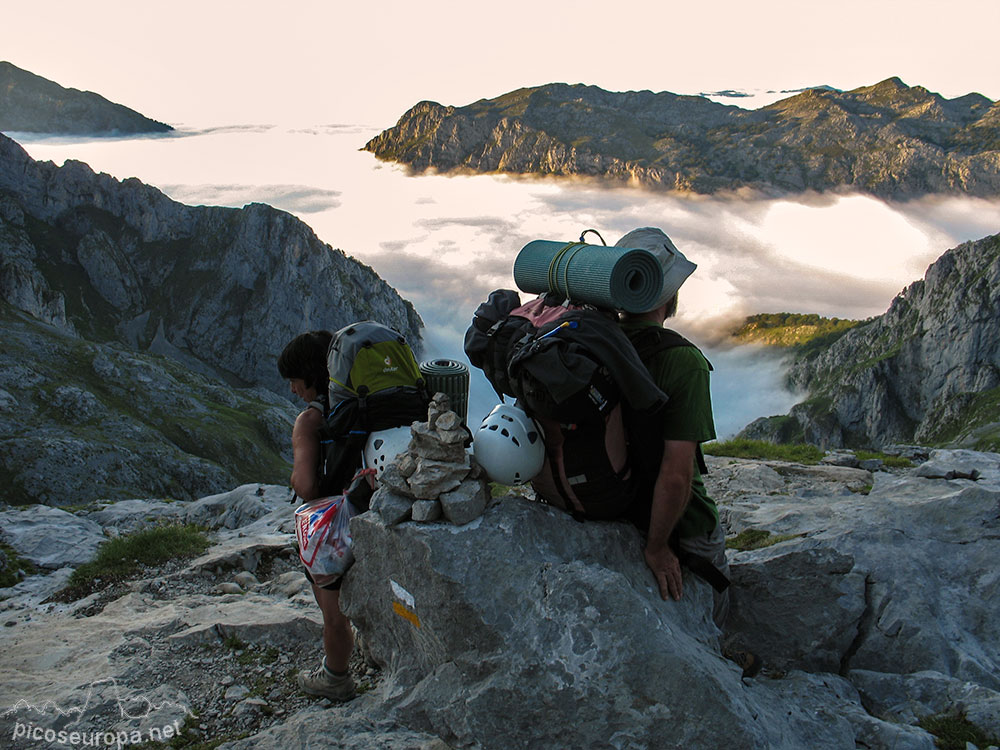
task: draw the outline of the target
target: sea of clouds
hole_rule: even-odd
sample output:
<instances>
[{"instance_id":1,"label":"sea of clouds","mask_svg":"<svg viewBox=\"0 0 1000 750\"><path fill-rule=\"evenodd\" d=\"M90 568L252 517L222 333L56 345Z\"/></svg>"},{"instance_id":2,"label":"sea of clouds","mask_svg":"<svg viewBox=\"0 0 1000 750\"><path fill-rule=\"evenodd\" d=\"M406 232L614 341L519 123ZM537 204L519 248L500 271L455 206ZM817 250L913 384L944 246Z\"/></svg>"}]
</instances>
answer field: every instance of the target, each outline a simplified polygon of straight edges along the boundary
<instances>
[{"instance_id":1,"label":"sea of clouds","mask_svg":"<svg viewBox=\"0 0 1000 750\"><path fill-rule=\"evenodd\" d=\"M186 204L237 206L261 201L299 216L326 242L370 265L416 307L426 325L427 356L464 360L461 341L475 308L493 288L513 288L512 265L519 249L533 239L575 240L584 229L597 229L609 245L635 226L660 226L699 268L681 291L679 315L672 325L703 346L714 366L713 395L719 435L728 437L756 417L786 412L798 397L784 388L782 363L774 352L732 345L729 334L746 315L761 312L804 312L844 318L865 318L880 314L906 285L922 277L927 266L950 247L1000 231L1000 201L941 197L894 203L854 194L809 194L792 199L760 198L746 195L680 196L635 188L612 188L592 180L533 179L498 176L411 175L405 167L379 162L361 148L379 129L354 124L295 129L256 125L180 129L164 136L115 139L43 138L14 134L35 159L78 159L119 178L136 177ZM498 400L482 377L474 373L469 418L475 424Z\"/></svg>"}]
</instances>

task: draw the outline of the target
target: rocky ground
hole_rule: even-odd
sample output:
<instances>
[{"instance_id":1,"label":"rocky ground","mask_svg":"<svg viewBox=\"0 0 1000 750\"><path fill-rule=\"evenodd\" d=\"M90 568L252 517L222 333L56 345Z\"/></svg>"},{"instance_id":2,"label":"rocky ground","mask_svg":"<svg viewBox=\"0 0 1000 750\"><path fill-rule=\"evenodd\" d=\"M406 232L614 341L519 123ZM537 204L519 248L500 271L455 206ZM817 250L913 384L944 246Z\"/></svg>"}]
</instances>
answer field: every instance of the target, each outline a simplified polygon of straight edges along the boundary
<instances>
[{"instance_id":1,"label":"rocky ground","mask_svg":"<svg viewBox=\"0 0 1000 750\"><path fill-rule=\"evenodd\" d=\"M483 517L461 525L403 522L392 528L371 520L358 530L369 552L345 595L358 627L373 639L351 662L360 697L338 706L299 694L293 675L319 663L321 618L298 566L288 489L255 484L193 502L125 501L72 512L52 508L0 509L4 541L42 570L3 592L0 604L0 734L9 748L72 747L72 732L124 733L127 745L183 735L172 746L299 747L336 745L354 750L441 750L448 747L510 747L521 732L555 748L560 737L604 736L615 713L595 727L578 726L574 706L606 695L634 706L615 720L622 748L649 746L670 706L683 712L685 696L716 713L713 737L746 738L748 747L794 747L801 739L828 747L927 748L934 740L915 724L925 716L957 712L995 736L1000 732L1000 708L990 608L995 606L997 580L986 561L996 553L1000 456L966 451L914 454L916 467L890 470L840 453L819 466L711 457L708 483L732 536L750 530L780 543L730 554L736 593L731 624L766 661L761 674L741 681L738 666L719 658L714 634L702 611L707 588L688 580L684 603L659 603L624 528L573 522L513 495L491 504ZM107 586L74 603L52 601L73 567L91 556L102 538L170 520L211 528L212 546L198 558L144 571L125 583ZM520 703L544 697L557 683L573 700L545 703L546 724ZM671 731L705 747L704 723L674 719ZM673 644L650 655L621 645L663 637ZM688 681L656 678L679 670L703 675L695 696ZM511 629L502 626L513 602L524 611ZM512 537L524 545L515 560L506 546ZM756 711L778 723L749 726ZM601 649L575 666L579 649ZM618 646L607 652L599 644L610 637ZM512 729L524 710L527 729ZM503 558L509 562L506 574L493 569ZM573 603L581 595L591 603L583 610Z\"/></svg>"},{"instance_id":2,"label":"rocky ground","mask_svg":"<svg viewBox=\"0 0 1000 750\"><path fill-rule=\"evenodd\" d=\"M179 718L187 741L221 741L251 736L312 705L331 706L329 701L303 695L294 680L299 669L316 667L321 657L321 618L301 569L290 524L293 507L284 488L248 486L202 502L200 512L191 504L132 503L132 508L121 508L106 530L128 531L138 517L185 520L194 512L233 525L238 531L218 527L212 534L215 545L199 558L144 570L128 581L110 585L74 602L58 602L54 592L64 583L70 568L61 568L31 578L8 590L0 608L6 657L4 666L2 730L13 741L17 723L69 731L131 731L138 726L145 737L153 713L164 726ZM15 518L27 511L3 511L6 536L55 566L45 546ZM379 678L378 668L364 660L359 644L351 665L360 694L373 689ZM77 722L70 706L80 706L80 695L87 695L85 713ZM39 747L31 738L17 738L11 747ZM44 711L23 708L11 712L20 700ZM150 713L143 705L145 698L160 708ZM234 516L231 512L242 501L248 509ZM78 517L82 526L90 515L107 513L107 509ZM137 722L127 716L147 716Z\"/></svg>"},{"instance_id":3,"label":"rocky ground","mask_svg":"<svg viewBox=\"0 0 1000 750\"><path fill-rule=\"evenodd\" d=\"M240 629L220 625L193 638L180 637L170 628L135 634L109 654L109 663L128 675L129 688L139 693L149 693L167 683L185 696L196 715L187 722L187 737L200 741L252 736L312 704L333 705L328 701L301 694L294 680L299 669L315 667L320 657L318 621L315 638L303 638L277 645L240 638ZM251 593L267 597L286 597L290 606L312 620L315 607L293 551L273 558L255 572L241 571L219 586L216 576L181 567L176 573L158 574L132 582L129 588L144 598L158 602L186 600L190 603L239 604ZM369 691L376 683L380 674L373 664L368 666L357 648L351 667L360 692ZM77 616L91 617L99 613L89 606Z\"/></svg>"}]
</instances>

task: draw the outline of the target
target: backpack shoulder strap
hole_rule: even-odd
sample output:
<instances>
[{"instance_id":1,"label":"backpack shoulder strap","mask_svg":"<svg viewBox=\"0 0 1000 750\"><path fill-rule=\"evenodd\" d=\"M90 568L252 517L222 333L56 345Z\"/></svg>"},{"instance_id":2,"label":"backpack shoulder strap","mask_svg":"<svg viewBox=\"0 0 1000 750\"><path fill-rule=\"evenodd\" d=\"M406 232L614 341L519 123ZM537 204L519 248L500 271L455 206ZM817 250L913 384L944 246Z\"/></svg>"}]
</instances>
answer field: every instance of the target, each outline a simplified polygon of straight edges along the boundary
<instances>
[{"instance_id":1,"label":"backpack shoulder strap","mask_svg":"<svg viewBox=\"0 0 1000 750\"><path fill-rule=\"evenodd\" d=\"M680 334L675 331L656 326L647 326L639 329L628 331L627 335L639 354L641 360L648 366L655 355L662 351L673 348L685 346L696 348L697 346ZM709 369L713 369L710 362Z\"/></svg>"},{"instance_id":2,"label":"backpack shoulder strap","mask_svg":"<svg viewBox=\"0 0 1000 750\"><path fill-rule=\"evenodd\" d=\"M697 346L675 331L658 326L646 326L636 330L628 331L627 334L642 361L648 368L656 355L662 351L678 347L687 346L697 348ZM708 473L708 469L701 446L696 444L696 458L699 470L703 476ZM706 359L709 369L713 369L711 363Z\"/></svg>"}]
</instances>

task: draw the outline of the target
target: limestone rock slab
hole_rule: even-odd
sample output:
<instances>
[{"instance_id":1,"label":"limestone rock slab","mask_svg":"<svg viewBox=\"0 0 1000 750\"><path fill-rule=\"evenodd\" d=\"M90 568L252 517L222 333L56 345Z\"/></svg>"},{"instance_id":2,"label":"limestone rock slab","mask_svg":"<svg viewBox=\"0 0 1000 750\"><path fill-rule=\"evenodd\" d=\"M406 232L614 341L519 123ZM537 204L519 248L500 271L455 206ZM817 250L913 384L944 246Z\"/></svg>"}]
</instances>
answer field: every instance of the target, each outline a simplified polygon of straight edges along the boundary
<instances>
[{"instance_id":1,"label":"limestone rock slab","mask_svg":"<svg viewBox=\"0 0 1000 750\"><path fill-rule=\"evenodd\" d=\"M95 556L98 546L106 539L101 526L95 522L58 508L42 505L35 505L20 509L0 512L0 528L3 539L23 557L39 567L53 570L68 566L74 567L89 561Z\"/></svg>"}]
</instances>

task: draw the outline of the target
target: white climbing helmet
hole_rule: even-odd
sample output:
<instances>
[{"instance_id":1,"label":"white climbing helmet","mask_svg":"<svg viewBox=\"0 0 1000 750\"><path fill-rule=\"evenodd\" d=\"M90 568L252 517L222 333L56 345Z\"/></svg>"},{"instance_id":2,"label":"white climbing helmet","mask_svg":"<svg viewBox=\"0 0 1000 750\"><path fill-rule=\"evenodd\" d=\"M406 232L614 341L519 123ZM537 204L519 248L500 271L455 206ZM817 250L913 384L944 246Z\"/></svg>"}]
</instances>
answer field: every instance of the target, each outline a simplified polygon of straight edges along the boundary
<instances>
[{"instance_id":1,"label":"white climbing helmet","mask_svg":"<svg viewBox=\"0 0 1000 750\"><path fill-rule=\"evenodd\" d=\"M409 425L371 432L364 447L364 467L376 469L376 476L381 476L386 466L395 459L397 455L407 450L411 434Z\"/></svg>"},{"instance_id":2,"label":"white climbing helmet","mask_svg":"<svg viewBox=\"0 0 1000 750\"><path fill-rule=\"evenodd\" d=\"M508 485L518 484L528 481L538 474L543 465L545 454L541 432L535 422L519 406L500 403L483 421L473 439L473 450L477 463L484 469L491 480Z\"/></svg>"}]
</instances>

